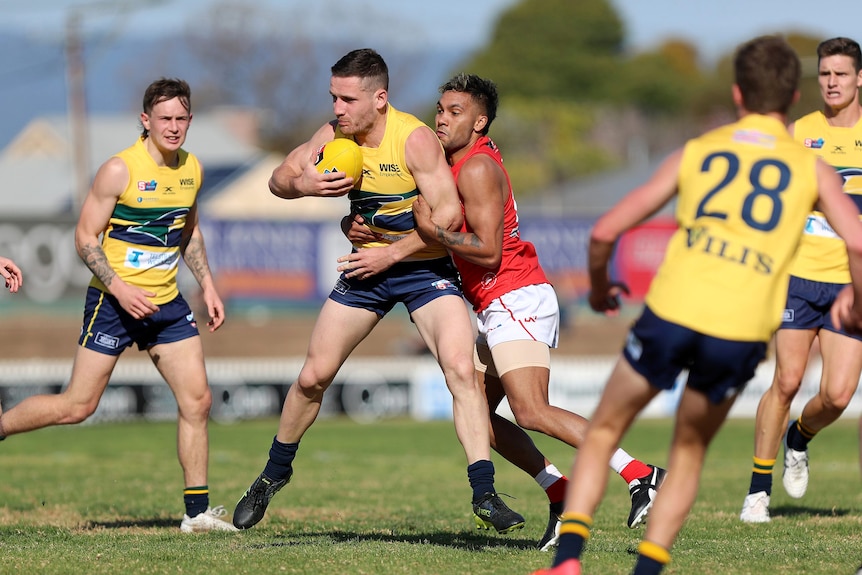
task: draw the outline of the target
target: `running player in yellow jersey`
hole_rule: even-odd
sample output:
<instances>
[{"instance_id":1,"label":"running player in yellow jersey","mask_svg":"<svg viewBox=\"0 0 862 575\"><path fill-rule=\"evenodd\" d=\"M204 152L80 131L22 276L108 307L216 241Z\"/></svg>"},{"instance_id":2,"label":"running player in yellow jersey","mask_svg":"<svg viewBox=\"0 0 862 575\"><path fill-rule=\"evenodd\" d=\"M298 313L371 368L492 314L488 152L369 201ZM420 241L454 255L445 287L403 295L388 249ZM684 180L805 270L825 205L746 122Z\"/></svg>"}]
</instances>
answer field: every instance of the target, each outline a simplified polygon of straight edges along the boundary
<instances>
[{"instance_id":1,"label":"running player in yellow jersey","mask_svg":"<svg viewBox=\"0 0 862 575\"><path fill-rule=\"evenodd\" d=\"M784 436L784 463L783 484L790 497L803 497L808 485L808 443L817 433L840 417L854 395L862 370L862 338L830 324L829 311L838 293L851 279L843 240L829 227L821 211L815 210L809 216L792 269L783 321L775 336L776 366L772 385L761 398L756 415L754 460L749 492L744 501L740 519L745 522L758 523L770 521L769 509L774 465ZM844 191L858 206L862 204L862 108L859 101L859 90L862 85L862 51L856 41L840 37L823 41L817 48L820 92L825 108L800 118L788 128L797 140L835 168L844 180ZM823 364L819 392L806 403L799 417L788 426L791 403L799 390L808 363L809 351L817 337Z\"/></svg>"},{"instance_id":2,"label":"running player in yellow jersey","mask_svg":"<svg viewBox=\"0 0 862 575\"><path fill-rule=\"evenodd\" d=\"M809 212L817 201L830 224L846 241L854 292L843 294L840 318L853 329L862 329L862 226L856 206L842 190L842 182L833 169L792 139L785 127L787 111L798 96L800 61L786 41L777 37L759 37L739 47L734 60L735 82L732 91L740 120L697 137L667 158L648 182L634 190L594 225L589 249L590 305L599 313L617 309L620 287L609 280L608 263L619 235L655 213L675 196L679 228L670 241L665 258L647 294L643 313L633 326L591 421L573 468L554 567L536 573L559 575L580 574L580 559L607 482L607 460L640 411L662 390L670 390L683 369L690 373L678 406L666 477L656 497L634 567L634 575L656 575L670 561L670 549L695 501L706 450L739 394L764 358L768 341L779 324L789 277L789 268Z\"/></svg>"},{"instance_id":3,"label":"running player in yellow jersey","mask_svg":"<svg viewBox=\"0 0 862 575\"><path fill-rule=\"evenodd\" d=\"M196 198L204 175L196 157L182 149L192 117L189 85L183 80L163 79L154 82L145 90L140 121L144 131L134 144L106 161L98 171L82 207L74 236L78 253L94 275L86 296L83 326L69 384L60 394L31 396L0 416L0 438L53 425L80 423L94 413L121 353L133 344L146 351L174 394L178 407L177 453L184 473L186 513L180 525L182 532L219 530L237 531L231 524L219 518L227 513L223 507L210 508L207 481L208 455L208 419L211 402L199 332L192 311L178 290L176 278L180 255L200 285L209 316L210 332L219 328L224 320L224 306L216 291L208 264L203 237L198 223Z\"/></svg>"},{"instance_id":4,"label":"running player in yellow jersey","mask_svg":"<svg viewBox=\"0 0 862 575\"><path fill-rule=\"evenodd\" d=\"M233 519L235 526L248 529L261 520L272 497L290 480L300 440L316 419L324 394L347 357L397 303L404 304L420 334L441 367L453 400L454 425L467 459L467 475L472 492L472 507L477 525L503 533L524 527L524 518L507 507L494 490L494 467L490 459L489 411L474 372L472 357L472 330L454 265L442 245L426 242L415 232L411 207L420 194L432 209L434 221L446 229L459 229L462 219L455 183L436 134L414 116L396 110L388 101L389 71L382 57L372 49L359 49L344 55L331 69L330 92L336 119L323 125L307 142L294 149L274 172L269 184L273 194L289 200L308 196L349 196L352 214L360 214L378 234L365 242L354 242L352 253L340 259L342 274L320 312L312 333L305 362L285 399L277 433L272 442L265 468L238 502ZM362 148L363 174L359 182L340 173L319 174L312 163L320 146L339 137L353 138Z\"/></svg>"}]
</instances>

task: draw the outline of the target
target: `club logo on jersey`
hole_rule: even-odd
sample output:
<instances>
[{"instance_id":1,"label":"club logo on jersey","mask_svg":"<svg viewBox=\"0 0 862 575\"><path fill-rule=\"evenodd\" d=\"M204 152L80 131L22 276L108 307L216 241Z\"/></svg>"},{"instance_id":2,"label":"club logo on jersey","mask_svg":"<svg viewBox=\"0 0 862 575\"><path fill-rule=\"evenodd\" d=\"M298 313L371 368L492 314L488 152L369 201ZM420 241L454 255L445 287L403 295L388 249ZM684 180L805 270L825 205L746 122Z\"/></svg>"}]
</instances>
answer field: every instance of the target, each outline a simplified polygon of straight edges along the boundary
<instances>
[{"instance_id":1,"label":"club logo on jersey","mask_svg":"<svg viewBox=\"0 0 862 575\"><path fill-rule=\"evenodd\" d=\"M157 241L162 245L167 246L170 233L173 230L178 230L185 226L185 219L189 211L189 208L178 208L162 214L155 219L133 226L129 226L126 231L128 234L143 234Z\"/></svg>"},{"instance_id":2,"label":"club logo on jersey","mask_svg":"<svg viewBox=\"0 0 862 575\"><path fill-rule=\"evenodd\" d=\"M497 277L496 273L492 272L487 272L483 277L481 281L481 285L482 289L487 290L492 288L496 285Z\"/></svg>"},{"instance_id":3,"label":"club logo on jersey","mask_svg":"<svg viewBox=\"0 0 862 575\"><path fill-rule=\"evenodd\" d=\"M821 138L814 139L810 138L806 138L803 143L806 148L817 149L822 149L826 141L821 137Z\"/></svg>"},{"instance_id":4,"label":"club logo on jersey","mask_svg":"<svg viewBox=\"0 0 862 575\"><path fill-rule=\"evenodd\" d=\"M855 198L862 193L862 169L858 168L841 168L836 170L843 179L843 188L845 193L852 194Z\"/></svg>"},{"instance_id":5,"label":"club logo on jersey","mask_svg":"<svg viewBox=\"0 0 862 575\"><path fill-rule=\"evenodd\" d=\"M149 181L137 181L137 187L138 191L145 192L155 191L157 188L157 183L154 179Z\"/></svg>"}]
</instances>

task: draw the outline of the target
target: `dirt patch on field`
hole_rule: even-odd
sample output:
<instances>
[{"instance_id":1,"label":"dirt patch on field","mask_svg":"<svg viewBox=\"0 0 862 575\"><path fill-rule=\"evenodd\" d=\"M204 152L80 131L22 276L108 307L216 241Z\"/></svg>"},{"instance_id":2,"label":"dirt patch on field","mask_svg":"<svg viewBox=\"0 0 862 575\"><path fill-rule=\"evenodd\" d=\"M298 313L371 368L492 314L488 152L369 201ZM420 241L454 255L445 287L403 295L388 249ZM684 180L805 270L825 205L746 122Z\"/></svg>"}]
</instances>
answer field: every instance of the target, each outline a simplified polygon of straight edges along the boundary
<instances>
[{"instance_id":1,"label":"dirt patch on field","mask_svg":"<svg viewBox=\"0 0 862 575\"><path fill-rule=\"evenodd\" d=\"M207 357L227 358L232 357L304 357L316 314L312 312L289 313L281 312L276 314L253 314L231 313L223 327L217 333L201 332ZM81 327L80 316L70 314L18 313L4 313L0 321L2 328L0 339L0 359L50 358L56 359L73 357ZM631 322L631 318L606 318L587 312L575 314L565 321L556 355L615 355L620 349L626 332ZM424 347L414 327L405 315L395 314L383 319L368 338L358 346L355 356L405 355L422 353ZM138 354L135 347L125 355Z\"/></svg>"}]
</instances>

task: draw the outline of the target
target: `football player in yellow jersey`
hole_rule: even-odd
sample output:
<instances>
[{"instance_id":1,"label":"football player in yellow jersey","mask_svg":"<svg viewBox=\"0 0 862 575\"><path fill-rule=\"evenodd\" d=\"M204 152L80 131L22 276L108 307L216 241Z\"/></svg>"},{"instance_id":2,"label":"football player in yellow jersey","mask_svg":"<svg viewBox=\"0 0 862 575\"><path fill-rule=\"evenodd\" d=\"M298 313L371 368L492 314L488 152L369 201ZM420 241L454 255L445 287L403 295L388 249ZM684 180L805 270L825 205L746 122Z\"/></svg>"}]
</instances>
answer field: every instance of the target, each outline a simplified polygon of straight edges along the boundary
<instances>
[{"instance_id":1,"label":"football player in yellow jersey","mask_svg":"<svg viewBox=\"0 0 862 575\"><path fill-rule=\"evenodd\" d=\"M184 498L186 513L180 525L182 532L236 531L232 524L219 518L226 514L224 507L209 508L208 469L208 419L211 401L200 338L194 316L176 286L177 261L181 255L203 291L211 332L219 328L224 320L224 307L215 287L197 217L196 196L203 176L196 158L182 149L192 117L189 85L183 80L159 79L146 88L140 120L144 132L134 145L107 160L99 169L81 209L75 233L77 252L94 275L85 300L84 323L69 383L60 394L30 396L0 416L0 438L53 425L80 423L94 413L121 353L133 344L146 351L174 394L178 407L177 450L185 481Z\"/></svg>"},{"instance_id":2,"label":"football player in yellow jersey","mask_svg":"<svg viewBox=\"0 0 862 575\"><path fill-rule=\"evenodd\" d=\"M331 68L330 92L336 119L323 125L308 141L294 149L273 173L269 187L276 196L289 199L313 196L335 197L349 195L352 213L361 213L387 232L376 250L359 243L337 269L343 272L321 310L312 333L305 362L296 381L290 386L265 468L238 502L232 519L237 527L250 528L261 520L272 497L290 480L299 443L318 415L324 393L351 352L398 302L405 305L421 336L440 365L453 399L454 426L467 458L467 474L472 492L472 506L476 525L503 533L524 527L524 518L507 507L494 490L494 466L490 459L489 410L473 369L473 333L469 315L463 301L456 270L445 248L435 243L426 243L414 229L411 205L420 194L431 208L433 220L444 229L459 230L463 218L454 180L436 133L413 116L396 110L388 101L389 72L384 59L372 49L357 49L345 55ZM337 137L352 137L363 149L363 175L359 182L341 173L319 174L313 161L319 147Z\"/></svg>"},{"instance_id":3,"label":"football player in yellow jersey","mask_svg":"<svg viewBox=\"0 0 862 575\"><path fill-rule=\"evenodd\" d=\"M647 294L644 312L633 326L593 416L572 471L554 567L536 572L548 575L580 574L580 559L607 482L607 461L636 416L660 391L671 389L682 370L689 372L678 406L666 478L658 491L632 573L636 575L658 575L670 559L670 550L695 500L706 451L737 397L765 355L768 341L780 323L782 303L777 294L786 292L790 264L809 211L817 203L833 228L846 240L854 291L843 295L840 319L852 330L862 329L862 225L855 203L843 193L841 180L834 169L793 140L785 128L787 111L798 97L800 60L784 39L772 37L758 37L740 46L734 58L735 80L732 91L740 120L695 138L665 160L648 182L634 190L594 224L589 250L590 304L598 312L616 311L621 287L609 278L609 260L619 235L655 213L675 196L679 228L670 241L665 258Z\"/></svg>"},{"instance_id":4,"label":"football player in yellow jersey","mask_svg":"<svg viewBox=\"0 0 862 575\"><path fill-rule=\"evenodd\" d=\"M808 443L817 433L840 417L854 395L862 370L862 338L830 325L829 310L838 293L850 279L844 242L825 223L822 213L814 210L809 218L791 274L784 319L775 336L776 365L772 384L761 398L756 415L753 466L749 492L744 501L740 519L745 522L758 523L770 521L769 509L774 464L784 437L784 463L783 484L790 497L803 497L808 485ZM862 52L857 41L839 37L824 41L817 48L820 93L825 107L797 120L788 128L794 137L836 169L843 177L845 191L858 205L862 204L862 110L859 100L859 90L862 85ZM799 417L788 425L791 404L800 388L815 337L818 341L823 364L819 391L805 405Z\"/></svg>"}]
</instances>

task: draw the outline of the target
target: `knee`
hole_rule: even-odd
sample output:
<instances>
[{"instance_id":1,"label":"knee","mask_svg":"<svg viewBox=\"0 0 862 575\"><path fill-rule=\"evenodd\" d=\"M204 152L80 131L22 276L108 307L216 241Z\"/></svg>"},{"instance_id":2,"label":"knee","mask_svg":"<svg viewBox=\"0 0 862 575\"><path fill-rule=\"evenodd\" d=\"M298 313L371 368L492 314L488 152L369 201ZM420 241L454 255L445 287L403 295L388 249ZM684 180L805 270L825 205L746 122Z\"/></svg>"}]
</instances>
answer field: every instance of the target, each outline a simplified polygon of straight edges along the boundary
<instances>
[{"instance_id":1,"label":"knee","mask_svg":"<svg viewBox=\"0 0 862 575\"><path fill-rule=\"evenodd\" d=\"M460 390L473 389L479 390L475 372L475 367L471 359L466 357L450 361L444 364L441 361L441 366L448 388L454 393Z\"/></svg>"},{"instance_id":2,"label":"knee","mask_svg":"<svg viewBox=\"0 0 862 575\"><path fill-rule=\"evenodd\" d=\"M302 368L294 385L299 393L303 396L310 399L321 397L332 382L332 377L325 377L317 372L313 369L306 366Z\"/></svg>"},{"instance_id":3,"label":"knee","mask_svg":"<svg viewBox=\"0 0 862 575\"><path fill-rule=\"evenodd\" d=\"M94 414L98 406L98 402L77 403L69 404L64 415L61 420L61 423L66 424L76 424L84 421Z\"/></svg>"},{"instance_id":4,"label":"knee","mask_svg":"<svg viewBox=\"0 0 862 575\"><path fill-rule=\"evenodd\" d=\"M799 391L804 374L804 372L799 372L795 370L782 370L777 375L773 383L773 392L780 401L784 403L790 403Z\"/></svg>"},{"instance_id":5,"label":"knee","mask_svg":"<svg viewBox=\"0 0 862 575\"><path fill-rule=\"evenodd\" d=\"M830 388L821 394L822 402L827 409L838 412L842 412L847 408L853 397L855 391L855 387L845 385L835 389Z\"/></svg>"},{"instance_id":6,"label":"knee","mask_svg":"<svg viewBox=\"0 0 862 575\"><path fill-rule=\"evenodd\" d=\"M179 403L178 407L182 418L188 420L206 420L209 416L212 404L212 395L209 387L207 386L199 393Z\"/></svg>"},{"instance_id":7,"label":"knee","mask_svg":"<svg viewBox=\"0 0 862 575\"><path fill-rule=\"evenodd\" d=\"M515 411L513 410L516 422L518 426L524 429L532 431L543 432L544 434L543 422L541 417L537 417L534 412L525 410Z\"/></svg>"}]
</instances>

